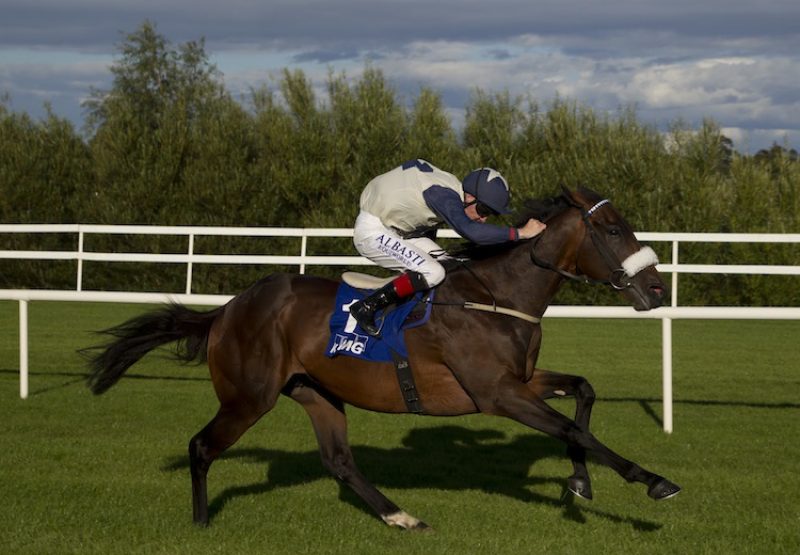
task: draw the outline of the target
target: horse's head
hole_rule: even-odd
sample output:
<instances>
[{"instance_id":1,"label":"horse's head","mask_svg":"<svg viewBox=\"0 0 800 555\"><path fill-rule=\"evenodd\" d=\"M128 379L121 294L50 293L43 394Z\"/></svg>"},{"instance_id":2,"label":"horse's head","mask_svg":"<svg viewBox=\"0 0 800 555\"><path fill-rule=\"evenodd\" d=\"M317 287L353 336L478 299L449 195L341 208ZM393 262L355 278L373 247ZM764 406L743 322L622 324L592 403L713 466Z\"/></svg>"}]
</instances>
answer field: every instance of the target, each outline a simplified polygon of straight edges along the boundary
<instances>
[{"instance_id":1,"label":"horse's head","mask_svg":"<svg viewBox=\"0 0 800 555\"><path fill-rule=\"evenodd\" d=\"M667 287L655 267L658 262L656 255L649 247L643 247L637 240L631 227L608 200L585 188L574 191L564 190L563 198L570 207L561 212L560 222L553 222L553 232L569 227L571 236L568 260L555 261L559 264L550 268L567 277L585 279L605 283L620 291L638 311L649 310L661 306L667 294ZM532 255L536 264L550 266L538 258L534 249ZM548 221L548 234L552 225Z\"/></svg>"}]
</instances>

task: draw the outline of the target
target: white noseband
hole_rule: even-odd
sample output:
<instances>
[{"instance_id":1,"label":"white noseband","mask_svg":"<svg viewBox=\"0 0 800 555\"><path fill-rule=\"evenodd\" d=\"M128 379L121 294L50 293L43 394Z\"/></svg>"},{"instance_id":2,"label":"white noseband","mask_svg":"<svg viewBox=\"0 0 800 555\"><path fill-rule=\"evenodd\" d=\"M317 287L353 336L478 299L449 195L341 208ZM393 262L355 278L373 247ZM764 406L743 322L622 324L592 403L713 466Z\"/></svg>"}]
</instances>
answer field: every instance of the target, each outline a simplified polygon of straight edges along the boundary
<instances>
[{"instance_id":1,"label":"white noseband","mask_svg":"<svg viewBox=\"0 0 800 555\"><path fill-rule=\"evenodd\" d=\"M657 256L651 247L646 246L628 257L622 262L622 268L629 277L633 277L645 268L652 266L656 266L659 262Z\"/></svg>"}]
</instances>

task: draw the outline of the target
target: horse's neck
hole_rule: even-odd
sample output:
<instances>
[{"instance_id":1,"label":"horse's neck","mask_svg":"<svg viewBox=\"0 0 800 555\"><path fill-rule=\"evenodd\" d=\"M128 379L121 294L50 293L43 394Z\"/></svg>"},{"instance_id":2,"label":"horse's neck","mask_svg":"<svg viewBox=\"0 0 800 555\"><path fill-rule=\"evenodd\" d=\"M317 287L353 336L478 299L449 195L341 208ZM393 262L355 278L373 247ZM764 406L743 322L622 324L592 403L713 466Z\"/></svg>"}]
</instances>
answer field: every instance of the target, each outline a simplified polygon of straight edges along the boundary
<instances>
[{"instance_id":1,"label":"horse's neck","mask_svg":"<svg viewBox=\"0 0 800 555\"><path fill-rule=\"evenodd\" d=\"M526 279L529 284L528 294L535 300L535 309L537 316L542 315L557 293L566 278L557 271L540 266L534 262L533 250L536 249L537 256L544 256L546 262L555 266L573 273L577 271L577 253L583 238L584 228L580 221L580 211L568 210L558 215L547 223L547 232L539 238L534 239L535 243L528 243L524 249L524 260L518 261L519 267L527 268Z\"/></svg>"},{"instance_id":2,"label":"horse's neck","mask_svg":"<svg viewBox=\"0 0 800 555\"><path fill-rule=\"evenodd\" d=\"M530 255L531 244L526 242L513 249L488 259L468 263L469 267L447 281L448 289L447 296L475 302L493 302L529 314L541 317L564 279L555 272L543 269L533 264Z\"/></svg>"},{"instance_id":3,"label":"horse's neck","mask_svg":"<svg viewBox=\"0 0 800 555\"><path fill-rule=\"evenodd\" d=\"M506 273L514 287L512 288L513 301L520 306L524 307L526 312L541 317L555 296L563 282L563 278L555 272L540 267L534 264L530 254L532 245L527 242L522 246L515 249L506 265Z\"/></svg>"}]
</instances>

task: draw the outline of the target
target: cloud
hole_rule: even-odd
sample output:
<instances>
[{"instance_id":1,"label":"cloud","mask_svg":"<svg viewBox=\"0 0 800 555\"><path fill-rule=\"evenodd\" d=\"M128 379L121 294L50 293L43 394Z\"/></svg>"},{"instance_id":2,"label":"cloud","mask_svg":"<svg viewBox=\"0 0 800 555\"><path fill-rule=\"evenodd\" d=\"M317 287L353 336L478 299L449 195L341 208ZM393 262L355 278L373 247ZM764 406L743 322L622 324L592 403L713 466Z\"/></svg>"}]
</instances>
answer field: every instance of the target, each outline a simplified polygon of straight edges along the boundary
<instances>
[{"instance_id":1,"label":"cloud","mask_svg":"<svg viewBox=\"0 0 800 555\"><path fill-rule=\"evenodd\" d=\"M322 63L327 63L344 60L356 60L360 58L359 50L351 49L345 50L316 50L306 51L291 57L292 62L300 64L309 62Z\"/></svg>"},{"instance_id":2,"label":"cloud","mask_svg":"<svg viewBox=\"0 0 800 555\"><path fill-rule=\"evenodd\" d=\"M798 129L800 125L800 86L795 77L800 74L800 60L781 58L764 59L758 58L712 58L667 65L658 65L642 69L632 77L626 97L632 100L641 100L644 105L654 109L668 109L698 117L700 112L712 113L727 124L744 127L754 127L768 123Z\"/></svg>"},{"instance_id":3,"label":"cloud","mask_svg":"<svg viewBox=\"0 0 800 555\"><path fill-rule=\"evenodd\" d=\"M632 103L644 120L663 126L678 117L695 123L708 116L744 137L749 132L761 142L783 132L800 144L800 87L795 76L800 74L800 3L795 0L765 0L757 3L732 0L689 1L595 0L436 0L271 0L267 2L199 0L3 0L3 15L0 19L0 91L11 91L15 104L28 106L52 95L74 117L80 117L79 101L91 86L106 86L111 79L106 67L113 62L115 47L147 18L174 44L205 37L207 51L223 73L226 85L236 93L274 79L286 67L303 69L316 85L324 83L330 69L358 75L366 62L374 62L406 98L426 85L441 92L451 114L463 113L463 104L475 88L529 95L541 102L561 95L609 112Z\"/></svg>"},{"instance_id":4,"label":"cloud","mask_svg":"<svg viewBox=\"0 0 800 555\"><path fill-rule=\"evenodd\" d=\"M541 0L533 3L528 0L438 0L434 2L419 0L273 0L266 2L231 0L221 3L214 0L116 0L4 0L3 18L0 24L0 43L8 45L107 45L148 18L159 23L160 28L175 40L183 41L204 36L210 41L278 42L289 48L302 48L310 42L327 47L346 44L356 48L393 47L411 41L496 41L529 34L558 38L559 42L580 43L595 40L612 44L616 37L635 31L646 37L671 36L715 42L756 38L760 41L770 40L774 44L797 45L800 4L792 0L767 0L756 3L715 0L662 2L634 0Z\"/></svg>"}]
</instances>

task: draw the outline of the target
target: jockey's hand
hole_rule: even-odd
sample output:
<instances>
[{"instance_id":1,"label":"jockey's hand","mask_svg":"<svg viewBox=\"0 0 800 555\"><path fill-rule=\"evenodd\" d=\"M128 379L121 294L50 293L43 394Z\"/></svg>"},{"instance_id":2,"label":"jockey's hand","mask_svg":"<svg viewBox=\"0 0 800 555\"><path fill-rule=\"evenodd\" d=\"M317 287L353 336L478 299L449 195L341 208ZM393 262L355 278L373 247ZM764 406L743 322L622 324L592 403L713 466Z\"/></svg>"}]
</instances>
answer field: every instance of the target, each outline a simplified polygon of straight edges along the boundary
<instances>
[{"instance_id":1,"label":"jockey's hand","mask_svg":"<svg viewBox=\"0 0 800 555\"><path fill-rule=\"evenodd\" d=\"M518 228L519 238L522 239L529 239L534 237L540 234L546 228L546 224L536 219L531 218L523 227Z\"/></svg>"}]
</instances>

